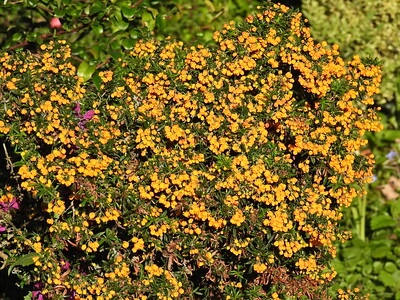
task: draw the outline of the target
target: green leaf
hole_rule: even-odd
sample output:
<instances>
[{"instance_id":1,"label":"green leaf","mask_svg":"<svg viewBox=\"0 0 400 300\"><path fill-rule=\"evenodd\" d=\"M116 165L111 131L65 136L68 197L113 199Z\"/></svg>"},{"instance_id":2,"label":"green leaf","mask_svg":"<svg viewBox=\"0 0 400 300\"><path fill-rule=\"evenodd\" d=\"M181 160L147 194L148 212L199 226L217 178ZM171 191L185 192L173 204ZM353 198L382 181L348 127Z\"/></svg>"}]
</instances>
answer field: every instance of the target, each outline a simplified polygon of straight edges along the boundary
<instances>
[{"instance_id":1,"label":"green leaf","mask_svg":"<svg viewBox=\"0 0 400 300\"><path fill-rule=\"evenodd\" d=\"M90 14L92 15L97 13L102 12L105 10L105 4L102 3L102 1L96 1L92 6L90 9Z\"/></svg>"},{"instance_id":2,"label":"green leaf","mask_svg":"<svg viewBox=\"0 0 400 300\"><path fill-rule=\"evenodd\" d=\"M390 227L394 226L396 223L392 218L392 217L385 215L377 215L372 218L370 224L372 230L375 230L383 228Z\"/></svg>"},{"instance_id":3,"label":"green leaf","mask_svg":"<svg viewBox=\"0 0 400 300\"><path fill-rule=\"evenodd\" d=\"M10 275L15 266L28 266L34 264L33 257L35 257L39 255L35 252L31 252L33 253L29 253L20 257L12 264L10 266L8 270L8 276Z\"/></svg>"},{"instance_id":4,"label":"green leaf","mask_svg":"<svg viewBox=\"0 0 400 300\"><path fill-rule=\"evenodd\" d=\"M400 291L396 292L395 296L395 300L400 300Z\"/></svg>"},{"instance_id":5,"label":"green leaf","mask_svg":"<svg viewBox=\"0 0 400 300\"><path fill-rule=\"evenodd\" d=\"M155 22L157 27L157 30L163 31L166 27L166 21L165 16L161 14L157 14Z\"/></svg>"},{"instance_id":6,"label":"green leaf","mask_svg":"<svg viewBox=\"0 0 400 300\"><path fill-rule=\"evenodd\" d=\"M132 39L138 39L140 35L140 32L137 30L134 29L130 31L129 34Z\"/></svg>"},{"instance_id":7,"label":"green leaf","mask_svg":"<svg viewBox=\"0 0 400 300\"><path fill-rule=\"evenodd\" d=\"M124 31L128 28L129 24L129 23L124 21L122 17L121 12L120 10L116 10L111 20L111 25L112 33L114 33L120 31Z\"/></svg>"},{"instance_id":8,"label":"green leaf","mask_svg":"<svg viewBox=\"0 0 400 300\"><path fill-rule=\"evenodd\" d=\"M396 263L395 265L393 262L386 262L385 266L384 267L386 271L390 273L394 273L397 269Z\"/></svg>"},{"instance_id":9,"label":"green leaf","mask_svg":"<svg viewBox=\"0 0 400 300\"><path fill-rule=\"evenodd\" d=\"M385 245L380 245L382 246L377 246L377 247L373 249L372 253L372 257L375 258L381 258L385 257L389 254L391 253L390 248L389 246Z\"/></svg>"},{"instance_id":10,"label":"green leaf","mask_svg":"<svg viewBox=\"0 0 400 300\"><path fill-rule=\"evenodd\" d=\"M376 134L379 138L379 139L393 142L394 141L399 138L399 131L397 130L385 130Z\"/></svg>"},{"instance_id":11,"label":"green leaf","mask_svg":"<svg viewBox=\"0 0 400 300\"><path fill-rule=\"evenodd\" d=\"M155 25L155 21L151 13L146 11L142 13L142 22L143 26L146 26L150 31L154 29Z\"/></svg>"},{"instance_id":12,"label":"green leaf","mask_svg":"<svg viewBox=\"0 0 400 300\"><path fill-rule=\"evenodd\" d=\"M393 218L394 219L398 219L400 216L400 201L392 201L390 207L390 211Z\"/></svg>"},{"instance_id":13,"label":"green leaf","mask_svg":"<svg viewBox=\"0 0 400 300\"><path fill-rule=\"evenodd\" d=\"M14 33L12 37L12 41L15 42L17 42L21 40L23 36L21 33L17 32L18 33Z\"/></svg>"},{"instance_id":14,"label":"green leaf","mask_svg":"<svg viewBox=\"0 0 400 300\"><path fill-rule=\"evenodd\" d=\"M93 25L95 24L91 25L91 29L92 28L94 34L99 35L103 33L103 31L104 31L102 26L100 25Z\"/></svg>"},{"instance_id":15,"label":"green leaf","mask_svg":"<svg viewBox=\"0 0 400 300\"><path fill-rule=\"evenodd\" d=\"M393 276L388 272L384 270L383 270L379 273L378 277L381 282L386 286L392 287L397 285Z\"/></svg>"},{"instance_id":16,"label":"green leaf","mask_svg":"<svg viewBox=\"0 0 400 300\"><path fill-rule=\"evenodd\" d=\"M24 300L29 300L33 299L32 292L29 292L25 297L24 295Z\"/></svg>"},{"instance_id":17,"label":"green leaf","mask_svg":"<svg viewBox=\"0 0 400 300\"><path fill-rule=\"evenodd\" d=\"M92 77L92 80L95 86L99 91L102 83L102 81L99 75L98 76L98 72L95 72Z\"/></svg>"},{"instance_id":18,"label":"green leaf","mask_svg":"<svg viewBox=\"0 0 400 300\"><path fill-rule=\"evenodd\" d=\"M64 9L57 9L57 7L54 11L54 17L61 18L65 16L66 12L66 10Z\"/></svg>"},{"instance_id":19,"label":"green leaf","mask_svg":"<svg viewBox=\"0 0 400 300\"><path fill-rule=\"evenodd\" d=\"M346 277L346 282L351 285L355 284L360 281L362 280L362 275L358 273L354 272L349 274Z\"/></svg>"},{"instance_id":20,"label":"green leaf","mask_svg":"<svg viewBox=\"0 0 400 300\"><path fill-rule=\"evenodd\" d=\"M84 61L79 65L77 73L78 76L83 78L85 81L89 80L96 69L96 66L91 66L85 61Z\"/></svg>"},{"instance_id":21,"label":"green leaf","mask_svg":"<svg viewBox=\"0 0 400 300\"><path fill-rule=\"evenodd\" d=\"M124 17L127 17L125 18L129 19L133 18L137 11L137 8L123 7L122 6L121 11Z\"/></svg>"},{"instance_id":22,"label":"green leaf","mask_svg":"<svg viewBox=\"0 0 400 300\"><path fill-rule=\"evenodd\" d=\"M134 45L135 45L136 41L132 39L125 39L122 41L122 45L126 50L130 50L133 49Z\"/></svg>"},{"instance_id":23,"label":"green leaf","mask_svg":"<svg viewBox=\"0 0 400 300\"><path fill-rule=\"evenodd\" d=\"M35 42L37 38L38 34L35 32L28 32L26 36L27 40L27 41L31 42Z\"/></svg>"},{"instance_id":24,"label":"green leaf","mask_svg":"<svg viewBox=\"0 0 400 300\"><path fill-rule=\"evenodd\" d=\"M357 259L361 259L363 255L359 248L357 247L348 247L350 248L345 248L343 251L343 255L346 260L348 259L352 259L356 258Z\"/></svg>"},{"instance_id":25,"label":"green leaf","mask_svg":"<svg viewBox=\"0 0 400 300\"><path fill-rule=\"evenodd\" d=\"M372 272L373 267L372 266L371 264L365 264L362 269L362 274L365 276L367 276L371 274Z\"/></svg>"}]
</instances>

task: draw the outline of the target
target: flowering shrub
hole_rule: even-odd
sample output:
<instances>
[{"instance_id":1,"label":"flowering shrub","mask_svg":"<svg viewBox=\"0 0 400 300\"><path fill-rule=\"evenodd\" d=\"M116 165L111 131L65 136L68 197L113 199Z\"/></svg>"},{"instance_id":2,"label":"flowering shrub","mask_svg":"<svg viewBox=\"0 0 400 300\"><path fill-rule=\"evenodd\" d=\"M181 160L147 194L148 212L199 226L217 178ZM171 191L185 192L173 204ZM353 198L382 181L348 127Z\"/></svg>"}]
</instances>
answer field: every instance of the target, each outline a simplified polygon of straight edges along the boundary
<instances>
[{"instance_id":1,"label":"flowering shrub","mask_svg":"<svg viewBox=\"0 0 400 300\"><path fill-rule=\"evenodd\" d=\"M336 276L329 263L336 252L333 241L347 239L348 233L336 225L342 216L340 209L349 205L354 197L364 193L363 186L372 179L373 158L357 152L367 141L362 137L366 131L379 131L381 126L374 110L370 109L381 78L379 66L373 61L365 61L357 57L346 63L340 58L337 46L314 42L300 14L280 5L271 5L240 24L229 23L214 34L215 45L208 48L200 46L185 48L182 42L149 40L138 42L132 50L113 63L113 69L102 70L87 82L77 76L75 67L70 63L71 50L64 41L52 42L41 46L42 53L15 52L2 54L0 134L8 167L1 200L1 229L2 257L7 266L33 287L33 299L254 299L324 297L324 286Z\"/></svg>"}]
</instances>

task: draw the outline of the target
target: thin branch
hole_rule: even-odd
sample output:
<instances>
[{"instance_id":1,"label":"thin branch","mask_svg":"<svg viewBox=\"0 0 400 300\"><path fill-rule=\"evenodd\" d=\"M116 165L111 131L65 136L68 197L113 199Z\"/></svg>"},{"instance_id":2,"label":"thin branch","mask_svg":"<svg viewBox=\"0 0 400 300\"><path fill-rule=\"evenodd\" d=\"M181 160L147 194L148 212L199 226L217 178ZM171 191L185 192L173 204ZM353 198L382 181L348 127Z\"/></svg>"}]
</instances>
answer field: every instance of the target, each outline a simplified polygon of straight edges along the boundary
<instances>
[{"instance_id":1,"label":"thin branch","mask_svg":"<svg viewBox=\"0 0 400 300\"><path fill-rule=\"evenodd\" d=\"M71 30L60 30L56 32L56 35L59 36L65 34L76 32L80 30L86 26L82 25L78 26L78 27ZM28 45L29 41L26 40L24 41L8 48L7 51L11 51L16 49L21 48L27 45ZM42 39L46 39L51 37L54 36L54 33L46 33L48 34L43 34L39 37Z\"/></svg>"},{"instance_id":2,"label":"thin branch","mask_svg":"<svg viewBox=\"0 0 400 300\"><path fill-rule=\"evenodd\" d=\"M7 150L5 143L3 143L3 147L5 154L6 158L5 156L7 163L6 168L9 170L12 175L14 175L14 171L12 162Z\"/></svg>"},{"instance_id":3,"label":"thin branch","mask_svg":"<svg viewBox=\"0 0 400 300\"><path fill-rule=\"evenodd\" d=\"M131 8L134 8L140 5L142 1L143 2L145 0L140 0L135 3L136 4L131 5Z\"/></svg>"}]
</instances>

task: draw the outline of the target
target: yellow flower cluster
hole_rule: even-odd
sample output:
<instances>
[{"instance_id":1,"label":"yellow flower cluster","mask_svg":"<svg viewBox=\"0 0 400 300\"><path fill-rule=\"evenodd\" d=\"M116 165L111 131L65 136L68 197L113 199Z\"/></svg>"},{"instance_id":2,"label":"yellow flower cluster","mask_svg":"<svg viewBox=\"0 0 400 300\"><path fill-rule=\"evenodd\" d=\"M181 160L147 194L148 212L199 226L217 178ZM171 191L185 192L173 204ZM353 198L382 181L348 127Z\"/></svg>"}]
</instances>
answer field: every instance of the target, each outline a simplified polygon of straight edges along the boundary
<instances>
[{"instance_id":1,"label":"yellow flower cluster","mask_svg":"<svg viewBox=\"0 0 400 300\"><path fill-rule=\"evenodd\" d=\"M362 156L358 150L366 143L363 133L382 129L376 112L370 108L374 94L379 91L380 71L378 67L356 57L347 64L340 58L338 47L314 42L300 14L291 12L285 6L271 4L266 11L247 18L240 26L230 23L214 35L215 44L209 48L202 46L185 48L181 42L148 40L137 42L133 50L117 61L115 69L98 72L102 84L97 89L76 76L76 70L67 60L72 50L62 42L43 46L41 55L26 54L21 60L4 53L0 58L1 67L0 82L4 90L17 104L5 103L0 116L0 135L8 135L12 144L22 150L18 173L23 190L42 205L37 217L45 216L43 239L29 243L39 257L34 264L50 296L72 288L81 299L168 299L189 298L194 289L214 289L209 295L219 295L225 286L238 291L249 289L266 278L265 272L270 266L290 269L294 279L299 274L320 283L331 281L334 275L326 264L326 259L335 256L334 240L344 237L337 223L343 217L339 210L363 192L355 188L371 179L373 156ZM49 260L52 270L58 270L60 259L69 254L73 267L54 277L43 271ZM269 298L279 299L279 294L265 291ZM285 285L286 279L276 280L275 285ZM117 289L125 290L125 295L118 295ZM97 259L104 261L104 265L97 265ZM202 277L200 284L193 278ZM15 126L19 134L12 133Z\"/></svg>"}]
</instances>

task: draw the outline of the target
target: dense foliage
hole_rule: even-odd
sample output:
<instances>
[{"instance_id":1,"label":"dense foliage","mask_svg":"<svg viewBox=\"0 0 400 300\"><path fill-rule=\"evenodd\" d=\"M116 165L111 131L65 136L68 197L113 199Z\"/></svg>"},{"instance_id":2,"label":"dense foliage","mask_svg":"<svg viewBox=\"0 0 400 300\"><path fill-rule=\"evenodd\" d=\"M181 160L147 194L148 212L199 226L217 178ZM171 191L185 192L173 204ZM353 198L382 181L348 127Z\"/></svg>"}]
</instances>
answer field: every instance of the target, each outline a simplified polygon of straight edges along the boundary
<instances>
[{"instance_id":1,"label":"dense foliage","mask_svg":"<svg viewBox=\"0 0 400 300\"><path fill-rule=\"evenodd\" d=\"M277 299L281 297L325 297L325 286L337 275L328 262L336 255L335 240L347 240L348 233L336 224L342 219L341 207L348 207L355 196L364 194L363 185L372 179L373 156L358 151L365 143L364 132L382 130L372 105L380 83L380 69L374 61L357 58L343 62L335 45L314 42L300 14L280 5L271 5L239 24L229 23L213 35L216 46L185 46L179 41L148 39L138 41L131 50L111 61L110 66L86 81L80 77L71 61L71 47L63 40L42 45L37 53L22 51L3 53L0 59L2 66L0 80L3 102L0 108L0 132L9 169L2 192L1 232L2 256L7 266L20 276L22 282L34 284L33 296L58 299L67 296L84 299L172 299L180 297L198 299Z\"/></svg>"}]
</instances>

